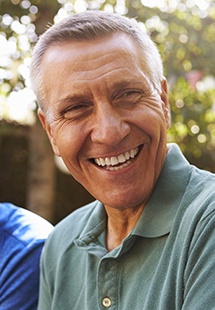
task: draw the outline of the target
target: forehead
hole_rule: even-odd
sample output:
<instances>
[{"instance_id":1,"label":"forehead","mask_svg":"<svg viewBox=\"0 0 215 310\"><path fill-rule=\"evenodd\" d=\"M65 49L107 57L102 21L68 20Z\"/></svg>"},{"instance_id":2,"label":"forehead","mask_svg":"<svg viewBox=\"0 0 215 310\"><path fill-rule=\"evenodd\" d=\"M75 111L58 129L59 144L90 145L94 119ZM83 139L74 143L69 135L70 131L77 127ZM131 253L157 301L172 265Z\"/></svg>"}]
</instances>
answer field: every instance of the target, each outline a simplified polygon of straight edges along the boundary
<instances>
[{"instance_id":1,"label":"forehead","mask_svg":"<svg viewBox=\"0 0 215 310\"><path fill-rule=\"evenodd\" d=\"M42 78L45 83L46 91L52 87L55 82L55 90L57 86L56 84L60 85L61 91L69 87L75 88L75 86L79 87L80 84L92 85L93 83L98 85L108 81L108 84L117 83L121 82L121 80L129 80L129 78L137 78L145 72L146 74L146 65L144 65L145 60L142 52L136 42L126 34L119 33L103 38L88 41L74 42L66 42L61 44L50 46L43 57L41 66Z\"/></svg>"}]
</instances>

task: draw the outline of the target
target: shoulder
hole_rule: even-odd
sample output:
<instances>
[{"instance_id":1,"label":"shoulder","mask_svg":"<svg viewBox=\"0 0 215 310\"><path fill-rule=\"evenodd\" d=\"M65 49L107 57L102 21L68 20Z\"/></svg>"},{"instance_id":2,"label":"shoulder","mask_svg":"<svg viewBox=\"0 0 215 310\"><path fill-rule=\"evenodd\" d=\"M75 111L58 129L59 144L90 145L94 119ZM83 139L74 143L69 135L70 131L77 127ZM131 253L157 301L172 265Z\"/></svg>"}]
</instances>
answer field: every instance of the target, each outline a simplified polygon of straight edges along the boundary
<instances>
[{"instance_id":1,"label":"shoulder","mask_svg":"<svg viewBox=\"0 0 215 310\"><path fill-rule=\"evenodd\" d=\"M185 195L187 199L191 200L198 210L198 206L205 213L209 212L215 208L215 174L210 172L199 169L193 166L191 166L192 168L190 178Z\"/></svg>"},{"instance_id":2,"label":"shoulder","mask_svg":"<svg viewBox=\"0 0 215 310\"><path fill-rule=\"evenodd\" d=\"M215 174L199 169L191 165L191 172L189 181L187 185L186 190L182 199L181 204L176 217L176 221L180 222L183 228L184 232L188 229L193 235L193 232L199 230L199 232L205 229L206 226L210 225L212 230L215 225Z\"/></svg>"},{"instance_id":3,"label":"shoulder","mask_svg":"<svg viewBox=\"0 0 215 310\"><path fill-rule=\"evenodd\" d=\"M5 234L7 238L12 238L14 242L19 243L26 247L29 243L42 241L46 239L54 227L47 221L41 217L32 212L20 207L18 207L10 203L0 203L0 228L3 234Z\"/></svg>"},{"instance_id":4,"label":"shoulder","mask_svg":"<svg viewBox=\"0 0 215 310\"><path fill-rule=\"evenodd\" d=\"M47 221L35 214L25 209L13 205L9 203L0 203L0 272L1 290L0 303L4 309L36 309L37 305L39 281L39 264L41 252L47 237L53 228L53 226Z\"/></svg>"}]
</instances>

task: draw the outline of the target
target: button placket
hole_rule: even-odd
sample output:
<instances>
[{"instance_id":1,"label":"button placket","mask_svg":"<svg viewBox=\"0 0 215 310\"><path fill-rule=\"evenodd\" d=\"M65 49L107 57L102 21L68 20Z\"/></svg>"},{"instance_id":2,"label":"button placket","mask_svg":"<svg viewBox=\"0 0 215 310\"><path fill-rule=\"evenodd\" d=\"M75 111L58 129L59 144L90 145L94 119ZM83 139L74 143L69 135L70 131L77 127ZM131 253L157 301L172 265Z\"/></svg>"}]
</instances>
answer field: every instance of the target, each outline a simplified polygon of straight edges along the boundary
<instances>
[{"instance_id":1,"label":"button placket","mask_svg":"<svg viewBox=\"0 0 215 310\"><path fill-rule=\"evenodd\" d=\"M101 309L116 309L117 305L117 301L118 281L118 261L115 259L103 259L100 264L98 274L98 294L99 304L101 305Z\"/></svg>"}]
</instances>

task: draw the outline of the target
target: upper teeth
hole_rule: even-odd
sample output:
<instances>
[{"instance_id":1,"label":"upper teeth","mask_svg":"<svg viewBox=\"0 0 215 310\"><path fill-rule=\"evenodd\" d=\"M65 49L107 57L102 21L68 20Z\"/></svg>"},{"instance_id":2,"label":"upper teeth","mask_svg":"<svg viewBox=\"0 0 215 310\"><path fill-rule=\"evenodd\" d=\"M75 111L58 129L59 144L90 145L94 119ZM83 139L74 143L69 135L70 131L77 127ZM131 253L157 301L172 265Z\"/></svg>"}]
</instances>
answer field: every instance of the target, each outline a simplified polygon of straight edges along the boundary
<instances>
[{"instance_id":1,"label":"upper teeth","mask_svg":"<svg viewBox=\"0 0 215 310\"><path fill-rule=\"evenodd\" d=\"M118 156L117 157L115 156L108 158L109 157L103 158L98 158L94 159L95 163L100 166L106 166L104 165L111 166L109 165L113 166L118 165L120 163L124 163L128 160L133 158L137 155L138 151L138 148L134 148L136 149L133 149L124 153L125 154L121 154Z\"/></svg>"}]
</instances>

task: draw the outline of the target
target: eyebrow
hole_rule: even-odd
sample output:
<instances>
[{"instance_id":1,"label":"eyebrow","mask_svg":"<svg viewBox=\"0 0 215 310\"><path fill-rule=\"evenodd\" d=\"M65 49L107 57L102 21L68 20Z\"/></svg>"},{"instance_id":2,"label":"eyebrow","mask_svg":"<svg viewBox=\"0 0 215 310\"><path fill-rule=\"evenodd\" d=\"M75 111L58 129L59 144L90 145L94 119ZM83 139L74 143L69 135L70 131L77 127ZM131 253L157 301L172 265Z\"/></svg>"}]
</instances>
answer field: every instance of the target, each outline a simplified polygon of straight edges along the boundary
<instances>
[{"instance_id":1,"label":"eyebrow","mask_svg":"<svg viewBox=\"0 0 215 310\"><path fill-rule=\"evenodd\" d=\"M83 100L84 97L87 97L83 95L69 95L57 101L56 104L59 106L63 104L74 102L77 102Z\"/></svg>"},{"instance_id":2,"label":"eyebrow","mask_svg":"<svg viewBox=\"0 0 215 310\"><path fill-rule=\"evenodd\" d=\"M89 91L88 95L87 93L83 94L71 94L61 99L56 102L57 105L60 106L67 103L82 101L85 98L86 101L88 96L88 100L92 100L93 96L91 95ZM112 89L111 98L114 97L115 93L120 89L127 88L128 86L130 87L134 87L136 83L138 85L144 84L143 83L143 81L137 80L139 81L129 80L123 80L125 81L115 82L110 86L110 89Z\"/></svg>"}]
</instances>

